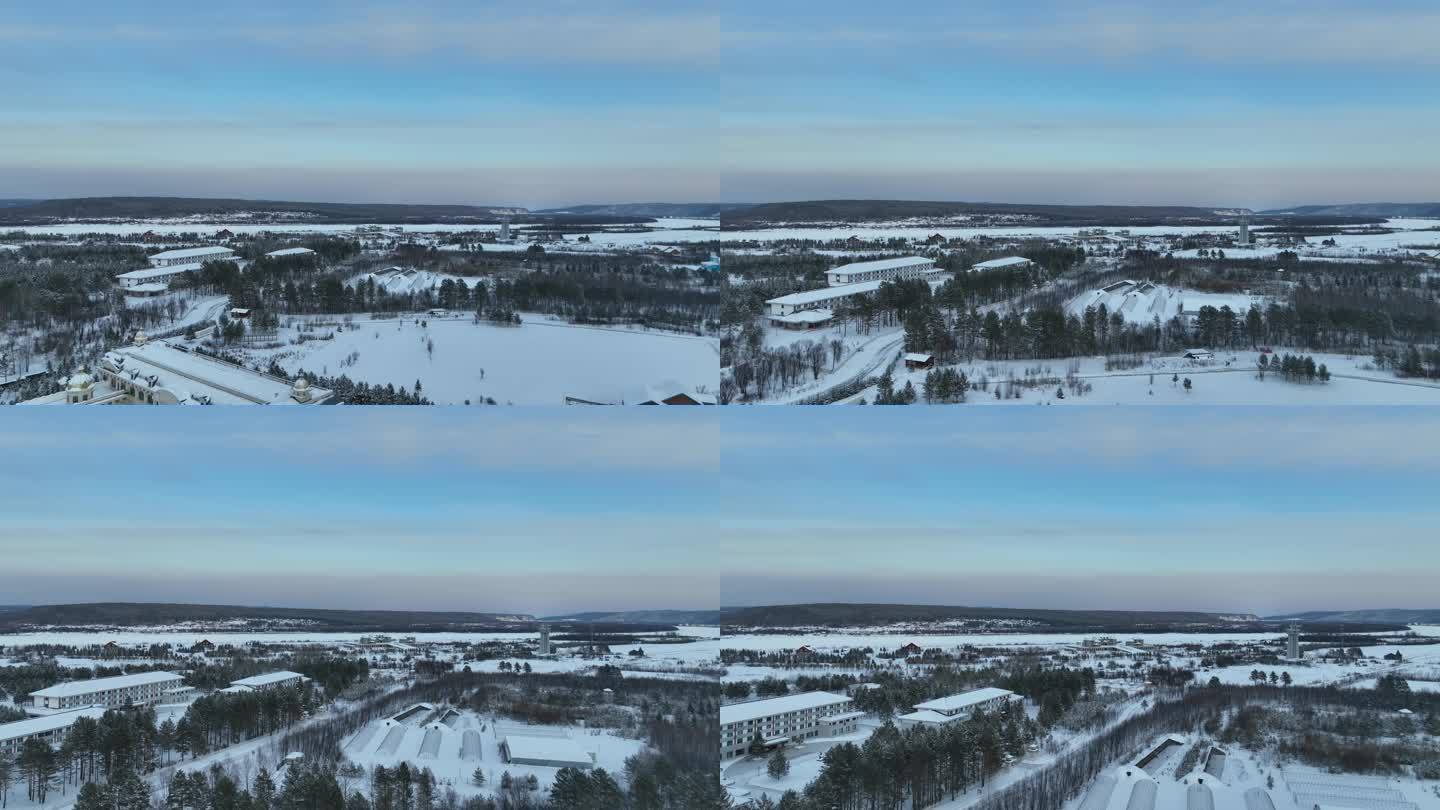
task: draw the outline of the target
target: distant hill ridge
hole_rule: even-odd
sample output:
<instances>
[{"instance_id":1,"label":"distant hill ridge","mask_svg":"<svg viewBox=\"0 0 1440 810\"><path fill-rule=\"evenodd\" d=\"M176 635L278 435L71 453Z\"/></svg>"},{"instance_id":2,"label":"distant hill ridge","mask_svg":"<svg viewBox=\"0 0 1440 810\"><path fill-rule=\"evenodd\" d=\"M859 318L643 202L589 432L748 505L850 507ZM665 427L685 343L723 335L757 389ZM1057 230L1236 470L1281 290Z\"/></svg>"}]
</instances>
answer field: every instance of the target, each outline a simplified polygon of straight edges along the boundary
<instances>
[{"instance_id":1,"label":"distant hill ridge","mask_svg":"<svg viewBox=\"0 0 1440 810\"><path fill-rule=\"evenodd\" d=\"M610 612L586 612L547 617L541 620L548 621L596 622L606 622L626 624L635 623L665 623L699 625L719 625L721 613L717 610L685 610L659 609Z\"/></svg>"},{"instance_id":2,"label":"distant hill ridge","mask_svg":"<svg viewBox=\"0 0 1440 810\"><path fill-rule=\"evenodd\" d=\"M508 627L533 623L534 617L527 614L451 611L410 611L297 608L167 603L143 603L111 602L30 606L0 613L0 629L13 631L22 627L48 626L61 627L104 626L162 626L195 623L245 622L302 624L313 629L338 631L417 630L424 628L444 629L465 626Z\"/></svg>"},{"instance_id":3,"label":"distant hill ridge","mask_svg":"<svg viewBox=\"0 0 1440 810\"><path fill-rule=\"evenodd\" d=\"M508 218L516 224L633 224L654 221L651 215L625 214L619 215L600 212L560 214L531 212L524 207L429 204L306 202L228 198L156 197L125 197L121 196L53 199L34 201L17 200L0 207L0 226L16 228L72 220L148 219L200 217L220 221L233 221L241 214L262 213L268 215L248 220L260 224L300 222L319 224L422 224L427 223L494 224Z\"/></svg>"},{"instance_id":4,"label":"distant hill ridge","mask_svg":"<svg viewBox=\"0 0 1440 810\"><path fill-rule=\"evenodd\" d=\"M601 214L621 216L669 217L676 218L718 218L725 212L745 208L749 204L723 203L619 203L617 204L592 204L535 210L535 214Z\"/></svg>"},{"instance_id":5,"label":"distant hill ridge","mask_svg":"<svg viewBox=\"0 0 1440 810\"><path fill-rule=\"evenodd\" d=\"M1311 611L1271 616L1266 619L1276 621L1293 621L1302 623L1325 622L1371 622L1440 625L1440 609L1407 609L1390 608L1386 609L1368 609L1337 611Z\"/></svg>"},{"instance_id":6,"label":"distant hill ridge","mask_svg":"<svg viewBox=\"0 0 1440 810\"><path fill-rule=\"evenodd\" d=\"M935 220L964 216L993 217L1023 217L1031 225L1133 227L1156 225L1231 225L1243 215L1255 215L1248 209L1237 207L1165 206L1161 205L1067 205L905 200L851 200L779 201L748 206L722 214L722 229L739 230L777 223L812 223L833 222L856 223L891 221L905 219ZM1380 221L1383 217L1371 215L1310 215L1316 225ZM1277 216L1272 217L1273 223L1293 221L1293 216ZM1254 225L1268 224L1262 217L1255 217Z\"/></svg>"},{"instance_id":7,"label":"distant hill ridge","mask_svg":"<svg viewBox=\"0 0 1440 810\"><path fill-rule=\"evenodd\" d=\"M1381 203L1358 203L1298 206L1293 208L1268 210L1260 213L1265 214L1292 214L1304 216L1367 216L1390 217L1440 217L1440 202L1422 203Z\"/></svg>"},{"instance_id":8,"label":"distant hill ridge","mask_svg":"<svg viewBox=\"0 0 1440 810\"><path fill-rule=\"evenodd\" d=\"M1265 620L1253 614L1177 611L1071 610L861 603L812 603L804 604L721 608L721 628L792 627L874 627L906 623L977 622L1024 622L1026 631L1076 632L1160 632L1176 630L1195 631L1211 629L1269 631L1277 629L1274 620ZM1406 623L1383 620L1363 620L1354 623L1321 619L1327 629L1369 630L1379 631L1404 629Z\"/></svg>"}]
</instances>

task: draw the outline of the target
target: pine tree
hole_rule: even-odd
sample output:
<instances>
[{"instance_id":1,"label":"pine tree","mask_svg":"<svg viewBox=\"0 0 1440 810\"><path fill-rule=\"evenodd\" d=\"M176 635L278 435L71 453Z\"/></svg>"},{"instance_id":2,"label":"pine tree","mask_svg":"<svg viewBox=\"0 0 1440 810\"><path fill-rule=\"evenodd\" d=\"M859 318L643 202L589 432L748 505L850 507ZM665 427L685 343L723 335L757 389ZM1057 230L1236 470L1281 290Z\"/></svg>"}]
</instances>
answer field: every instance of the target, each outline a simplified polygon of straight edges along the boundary
<instances>
[{"instance_id":1,"label":"pine tree","mask_svg":"<svg viewBox=\"0 0 1440 810\"><path fill-rule=\"evenodd\" d=\"M788 775L790 769L790 765L783 752L780 748L776 748L768 759L767 766L767 773L773 779L778 780Z\"/></svg>"}]
</instances>

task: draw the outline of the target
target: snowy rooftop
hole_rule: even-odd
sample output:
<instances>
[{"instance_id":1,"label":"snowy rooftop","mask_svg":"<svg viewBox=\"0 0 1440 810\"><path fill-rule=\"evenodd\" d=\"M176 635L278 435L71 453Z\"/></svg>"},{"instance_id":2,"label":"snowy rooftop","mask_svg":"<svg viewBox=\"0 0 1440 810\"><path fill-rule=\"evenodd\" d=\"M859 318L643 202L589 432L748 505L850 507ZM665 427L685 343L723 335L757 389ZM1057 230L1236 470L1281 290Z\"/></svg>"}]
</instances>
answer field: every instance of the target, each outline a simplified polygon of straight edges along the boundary
<instances>
[{"instance_id":1,"label":"snowy rooftop","mask_svg":"<svg viewBox=\"0 0 1440 810\"><path fill-rule=\"evenodd\" d=\"M826 272L831 273L844 274L884 270L923 265L934 265L934 259L919 257L903 257L898 258L867 261L847 264L836 267Z\"/></svg>"},{"instance_id":2,"label":"snowy rooftop","mask_svg":"<svg viewBox=\"0 0 1440 810\"><path fill-rule=\"evenodd\" d=\"M67 682L30 693L31 696L48 697L68 697L89 694L95 692L170 681L181 681L183 676L168 672L145 672L97 679Z\"/></svg>"},{"instance_id":3,"label":"snowy rooftop","mask_svg":"<svg viewBox=\"0 0 1440 810\"><path fill-rule=\"evenodd\" d=\"M1026 264L1030 264L1032 261L1023 257L1012 256L987 261L975 264L971 270L978 270L995 269Z\"/></svg>"},{"instance_id":4,"label":"snowy rooftop","mask_svg":"<svg viewBox=\"0 0 1440 810\"><path fill-rule=\"evenodd\" d=\"M871 281L840 285L793 293L773 299L768 299L767 304L782 304L797 305L813 303L877 291L881 285L889 282L882 280Z\"/></svg>"},{"instance_id":5,"label":"snowy rooftop","mask_svg":"<svg viewBox=\"0 0 1440 810\"><path fill-rule=\"evenodd\" d=\"M154 293L163 292L169 289L166 284L158 283L144 283L129 286L124 289L124 293Z\"/></svg>"},{"instance_id":6,"label":"snowy rooftop","mask_svg":"<svg viewBox=\"0 0 1440 810\"><path fill-rule=\"evenodd\" d=\"M851 698L826 692L808 692L798 694L721 706L720 711L722 726L780 714L852 703Z\"/></svg>"},{"instance_id":7,"label":"snowy rooftop","mask_svg":"<svg viewBox=\"0 0 1440 810\"><path fill-rule=\"evenodd\" d=\"M930 723L941 724L961 721L967 718L965 714L944 714L931 710L920 710L897 716L897 720L915 723Z\"/></svg>"},{"instance_id":8,"label":"snowy rooftop","mask_svg":"<svg viewBox=\"0 0 1440 810\"><path fill-rule=\"evenodd\" d=\"M312 249L301 247L292 247L269 252L265 255L269 257L283 257L305 255L309 255L315 253Z\"/></svg>"},{"instance_id":9,"label":"snowy rooftop","mask_svg":"<svg viewBox=\"0 0 1440 810\"><path fill-rule=\"evenodd\" d=\"M205 247L169 250L149 256L149 260L165 260L216 256L224 254L233 254L233 249L217 246Z\"/></svg>"},{"instance_id":10,"label":"snowy rooftop","mask_svg":"<svg viewBox=\"0 0 1440 810\"><path fill-rule=\"evenodd\" d=\"M913 707L918 711L930 710L938 712L952 712L965 709L981 703L999 698L1012 696L1014 693L1008 690L992 687L987 687L920 703Z\"/></svg>"},{"instance_id":11,"label":"snowy rooftop","mask_svg":"<svg viewBox=\"0 0 1440 810\"><path fill-rule=\"evenodd\" d=\"M260 687L297 678L305 678L302 674L290 671L276 671L236 680L231 682L232 686L239 686Z\"/></svg>"},{"instance_id":12,"label":"snowy rooftop","mask_svg":"<svg viewBox=\"0 0 1440 810\"><path fill-rule=\"evenodd\" d=\"M903 360L909 362L918 362L923 363L932 361L932 355L924 353L908 352L904 354Z\"/></svg>"},{"instance_id":13,"label":"snowy rooftop","mask_svg":"<svg viewBox=\"0 0 1440 810\"><path fill-rule=\"evenodd\" d=\"M17 739L68 727L82 716L98 719L106 712L106 708L97 706L57 713L0 725L0 741Z\"/></svg>"},{"instance_id":14,"label":"snowy rooftop","mask_svg":"<svg viewBox=\"0 0 1440 810\"><path fill-rule=\"evenodd\" d=\"M122 347L106 354L104 360L105 367L151 390L166 389L181 403L202 403L206 397L212 404L278 404L291 403L292 383L173 346L161 340L137 346ZM327 400L331 393L328 389L310 387L312 401Z\"/></svg>"},{"instance_id":15,"label":"snowy rooftop","mask_svg":"<svg viewBox=\"0 0 1440 810\"><path fill-rule=\"evenodd\" d=\"M786 323L804 324L825 322L833 317L833 310L824 308L806 310L783 316L770 316L770 320Z\"/></svg>"},{"instance_id":16,"label":"snowy rooftop","mask_svg":"<svg viewBox=\"0 0 1440 810\"><path fill-rule=\"evenodd\" d=\"M116 279L128 279L137 280L166 277L189 271L199 271L202 266L199 262L175 265L132 271L117 275Z\"/></svg>"},{"instance_id":17,"label":"snowy rooftop","mask_svg":"<svg viewBox=\"0 0 1440 810\"><path fill-rule=\"evenodd\" d=\"M511 759L541 760L578 763L588 765L594 762L589 756L571 737L549 736L544 737L519 735L508 735L503 739Z\"/></svg>"}]
</instances>

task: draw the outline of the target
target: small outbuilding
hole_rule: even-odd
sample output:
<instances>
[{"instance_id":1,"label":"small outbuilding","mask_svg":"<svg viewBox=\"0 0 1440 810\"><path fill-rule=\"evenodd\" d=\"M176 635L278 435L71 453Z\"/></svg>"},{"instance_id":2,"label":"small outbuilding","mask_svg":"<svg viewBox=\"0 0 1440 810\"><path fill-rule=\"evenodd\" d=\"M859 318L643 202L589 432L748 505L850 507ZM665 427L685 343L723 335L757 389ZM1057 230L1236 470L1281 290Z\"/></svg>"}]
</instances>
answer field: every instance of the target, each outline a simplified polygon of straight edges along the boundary
<instances>
[{"instance_id":1,"label":"small outbuilding","mask_svg":"<svg viewBox=\"0 0 1440 810\"><path fill-rule=\"evenodd\" d=\"M933 367L933 355L926 353L907 352L903 357L905 365L907 369L927 369Z\"/></svg>"}]
</instances>

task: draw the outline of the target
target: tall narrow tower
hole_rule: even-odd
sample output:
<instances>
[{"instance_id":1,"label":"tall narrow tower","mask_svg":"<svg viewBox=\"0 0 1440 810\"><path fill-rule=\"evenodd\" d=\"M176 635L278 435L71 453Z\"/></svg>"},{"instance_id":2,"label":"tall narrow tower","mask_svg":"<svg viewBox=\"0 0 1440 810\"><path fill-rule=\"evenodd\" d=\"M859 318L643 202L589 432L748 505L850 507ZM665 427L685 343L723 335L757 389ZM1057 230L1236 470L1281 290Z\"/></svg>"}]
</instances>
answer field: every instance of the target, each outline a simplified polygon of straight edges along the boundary
<instances>
[{"instance_id":1,"label":"tall narrow tower","mask_svg":"<svg viewBox=\"0 0 1440 810\"><path fill-rule=\"evenodd\" d=\"M1250 219L1248 214L1241 217L1239 224L1238 244L1241 246L1251 246L1251 239L1249 231Z\"/></svg>"},{"instance_id":2,"label":"tall narrow tower","mask_svg":"<svg viewBox=\"0 0 1440 810\"><path fill-rule=\"evenodd\" d=\"M498 236L498 240L502 242L508 242L511 240L510 223L510 219L507 217L501 220L500 228Z\"/></svg>"},{"instance_id":3,"label":"tall narrow tower","mask_svg":"<svg viewBox=\"0 0 1440 810\"><path fill-rule=\"evenodd\" d=\"M1301 629L1299 624L1292 624L1286 627L1288 636L1287 641L1287 658L1294 660L1302 658L1299 643Z\"/></svg>"},{"instance_id":4,"label":"tall narrow tower","mask_svg":"<svg viewBox=\"0 0 1440 810\"><path fill-rule=\"evenodd\" d=\"M539 654L542 656L547 656L551 654L551 645L549 635L549 625L542 624L539 629L540 634L539 643Z\"/></svg>"}]
</instances>

